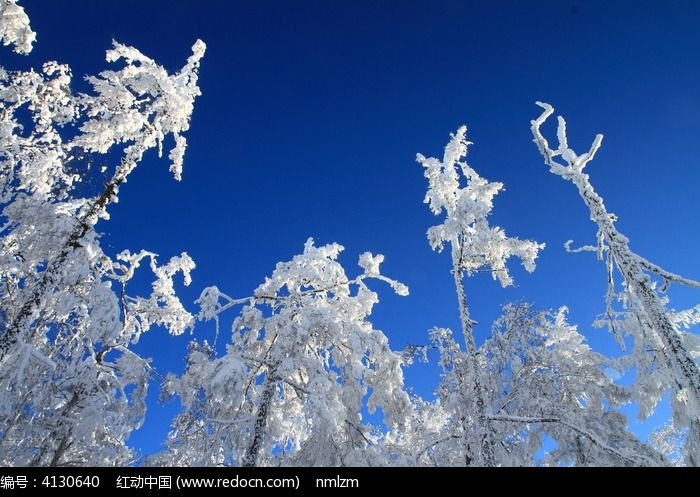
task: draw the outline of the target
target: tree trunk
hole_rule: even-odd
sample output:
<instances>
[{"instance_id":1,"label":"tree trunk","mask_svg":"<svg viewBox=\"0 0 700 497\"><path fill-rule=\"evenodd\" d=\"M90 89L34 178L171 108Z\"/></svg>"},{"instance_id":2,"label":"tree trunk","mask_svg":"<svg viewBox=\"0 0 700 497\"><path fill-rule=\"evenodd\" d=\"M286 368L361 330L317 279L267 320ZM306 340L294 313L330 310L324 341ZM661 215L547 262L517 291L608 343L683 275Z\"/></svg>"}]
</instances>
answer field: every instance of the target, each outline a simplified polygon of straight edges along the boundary
<instances>
[{"instance_id":1,"label":"tree trunk","mask_svg":"<svg viewBox=\"0 0 700 497\"><path fill-rule=\"evenodd\" d=\"M665 308L651 284L651 280L640 265L638 257L629 248L627 238L619 233L613 223L613 218L607 211L600 196L595 192L586 175L582 174L571 177L590 211L591 218L599 227L620 271L629 287L639 300L644 312L644 317L665 347L665 353L678 374L679 383L693 395L695 402L700 405L700 372L697 365L684 345Z\"/></svg>"},{"instance_id":2,"label":"tree trunk","mask_svg":"<svg viewBox=\"0 0 700 497\"><path fill-rule=\"evenodd\" d=\"M268 373L266 377L261 402L256 415L254 426L253 437L247 451L242 463L242 467L255 467L257 463L257 457L265 434L268 416L276 388L276 367L273 367Z\"/></svg>"},{"instance_id":3,"label":"tree trunk","mask_svg":"<svg viewBox=\"0 0 700 497\"><path fill-rule=\"evenodd\" d=\"M106 185L104 190L94 201L83 215L79 218L77 223L56 256L49 263L38 282L30 291L28 296L15 315L0 338L0 363L8 355L36 315L40 311L47 294L52 291L58 285L63 267L75 249L81 246L81 241L113 200L119 187L133 169L136 164L122 162L116 170L111 180Z\"/></svg>"},{"instance_id":4,"label":"tree trunk","mask_svg":"<svg viewBox=\"0 0 700 497\"><path fill-rule=\"evenodd\" d=\"M459 303L461 324L466 346L467 361L474 380L474 392L478 411L477 416L479 436L481 437L480 445L481 451L476 458L477 464L490 467L494 465L491 422L486 409L477 356L477 352L473 334L472 323L469 313L463 279L463 274L460 262L461 257L457 257L453 247L453 274ZM465 430L465 450L469 450L466 440L467 435Z\"/></svg>"}]
</instances>

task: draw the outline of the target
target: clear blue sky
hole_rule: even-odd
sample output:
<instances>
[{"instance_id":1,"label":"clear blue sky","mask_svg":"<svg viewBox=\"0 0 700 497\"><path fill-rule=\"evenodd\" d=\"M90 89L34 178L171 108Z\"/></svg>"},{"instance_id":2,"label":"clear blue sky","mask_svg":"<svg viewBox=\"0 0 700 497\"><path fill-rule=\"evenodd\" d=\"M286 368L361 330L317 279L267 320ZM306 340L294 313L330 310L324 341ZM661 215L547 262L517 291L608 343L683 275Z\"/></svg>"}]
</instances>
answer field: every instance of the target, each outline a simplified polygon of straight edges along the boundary
<instances>
[{"instance_id":1,"label":"clear blue sky","mask_svg":"<svg viewBox=\"0 0 700 497\"><path fill-rule=\"evenodd\" d=\"M589 325L604 306L605 270L590 254L566 254L561 245L568 239L591 244L596 230L573 186L548 173L531 139L528 122L540 113L533 101L547 100L568 119L571 145L583 151L598 131L605 134L603 148L588 170L609 209L620 216L619 228L632 239L632 249L673 271L700 279L700 260L697 256L700 162L696 147L700 133L700 3L696 1L393 1L229 1L121 0L117 1L23 0L39 40L29 59L5 53L3 62L11 67L37 65L52 58L70 65L76 78L106 68L104 53L113 39L136 47L172 70L183 64L196 37L209 45L201 70L202 96L196 103L182 183L171 180L166 161L150 156L121 190L120 203L111 207L112 220L100 226L108 251L146 248L166 259L186 250L197 262L193 285L180 293L190 306L204 287L215 284L232 296L248 296L277 263L299 252L309 235L321 243L336 241L347 247L343 260L352 275L359 253L368 250L386 254L385 273L410 285L412 295L402 299L381 286L374 321L398 350L408 343L424 343L431 326L458 327L457 307L449 269L449 255L431 253L424 231L436 221L422 201L427 186L414 154L440 155L450 133L464 122L474 143L468 161L486 178L503 182L507 190L496 198L493 220L511 234L548 243L533 276L515 268L516 287L503 290L485 274L467 282L480 342L505 301L524 299L543 309L569 305L572 319L600 351L619 354L608 334ZM188 336L174 339L155 329L137 347L162 373L181 370ZM149 454L160 446L178 402L158 404L155 385L146 426L132 437L133 444ZM429 397L438 380L435 368L420 365L407 370L407 383ZM696 303L691 293L674 292L672 302L678 309ZM194 337L213 339L211 326L197 328Z\"/></svg>"}]
</instances>

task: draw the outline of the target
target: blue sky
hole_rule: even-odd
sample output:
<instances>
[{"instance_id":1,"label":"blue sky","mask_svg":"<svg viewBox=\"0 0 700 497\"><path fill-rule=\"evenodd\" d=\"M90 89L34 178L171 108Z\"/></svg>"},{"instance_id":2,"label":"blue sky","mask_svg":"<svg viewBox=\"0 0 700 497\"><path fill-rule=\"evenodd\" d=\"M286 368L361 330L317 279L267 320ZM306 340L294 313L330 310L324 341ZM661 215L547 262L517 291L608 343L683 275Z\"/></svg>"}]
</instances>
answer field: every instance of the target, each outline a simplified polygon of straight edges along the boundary
<instances>
[{"instance_id":1,"label":"blue sky","mask_svg":"<svg viewBox=\"0 0 700 497\"><path fill-rule=\"evenodd\" d=\"M543 309L569 305L572 318L596 348L612 355L620 353L608 335L589 326L604 305L605 271L592 254L565 254L563 242L592 243L596 230L573 186L548 173L529 135L529 121L540 113L533 101L546 100L568 119L570 142L577 150L587 149L596 132L606 134L602 150L589 168L592 181L638 253L673 271L700 279L700 261L697 257L700 160L694 148L700 134L700 3L696 1L653 2L641 1L345 1L244 2L164 0L99 2L83 0L24 0L39 40L30 58L4 54L9 67L36 66L51 59L70 64L76 77L105 69L104 53L113 39L134 46L172 70L183 64L195 39L202 38L208 45L199 80L203 95L196 103L182 183L172 181L166 162L150 155L121 190L120 203L111 207L112 219L100 226L108 251L145 248L161 255L161 261L186 250L198 264L191 287L181 288L184 301L191 304L204 287L214 284L232 296L248 296L277 263L301 251L306 237L313 236L319 244L336 241L347 247L342 260L352 275L361 251L385 253L384 273L408 284L412 294L402 299L378 284L381 300L374 315L375 326L385 331L395 348L425 341L432 326L458 327L458 314L447 255L430 252L425 230L437 221L422 202L427 185L414 154L440 155L450 133L463 123L469 125L470 164L486 178L506 184L506 191L497 197L492 220L513 235L548 243L532 276L515 267L516 287L504 290L486 274L469 280L467 288L480 342L505 301L526 300ZM181 370L188 336L174 339L155 329L138 346L161 373ZM159 404L155 387L146 426L131 438L146 454L158 448L178 403ZM407 370L407 383L428 397L438 380L434 367L420 365ZM696 303L692 293L674 291L671 303L679 309ZM212 340L213 329L205 324L193 336ZM648 427L635 427L644 436Z\"/></svg>"}]
</instances>

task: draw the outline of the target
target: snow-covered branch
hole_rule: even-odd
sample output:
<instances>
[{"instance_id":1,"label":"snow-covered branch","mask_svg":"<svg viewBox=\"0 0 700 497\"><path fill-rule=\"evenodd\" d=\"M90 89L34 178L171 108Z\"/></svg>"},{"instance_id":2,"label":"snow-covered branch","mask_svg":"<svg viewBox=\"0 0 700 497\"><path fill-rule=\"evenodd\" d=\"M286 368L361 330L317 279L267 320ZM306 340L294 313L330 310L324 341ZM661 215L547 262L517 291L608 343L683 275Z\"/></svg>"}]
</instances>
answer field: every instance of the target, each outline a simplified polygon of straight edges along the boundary
<instances>
[{"instance_id":1,"label":"snow-covered branch","mask_svg":"<svg viewBox=\"0 0 700 497\"><path fill-rule=\"evenodd\" d=\"M659 276L664 279L666 288L671 283L677 283L691 287L691 288L700 289L700 281L692 280L666 270L642 257L637 255L637 259L641 267Z\"/></svg>"},{"instance_id":2,"label":"snow-covered branch","mask_svg":"<svg viewBox=\"0 0 700 497\"><path fill-rule=\"evenodd\" d=\"M36 33L31 29L29 18L25 12L23 7L17 5L17 0L0 0L0 39L5 46L14 45L14 51L21 54L28 54L32 49L32 45L36 38Z\"/></svg>"},{"instance_id":3,"label":"snow-covered branch","mask_svg":"<svg viewBox=\"0 0 700 497\"><path fill-rule=\"evenodd\" d=\"M489 418L495 421L509 422L523 424L548 423L557 423L589 439L593 444L601 449L614 454L624 461L626 461L636 466L656 466L659 464L651 458L629 455L611 446L590 431L575 425L561 418L554 416L538 416L534 417L503 415L493 415Z\"/></svg>"},{"instance_id":4,"label":"snow-covered branch","mask_svg":"<svg viewBox=\"0 0 700 497\"><path fill-rule=\"evenodd\" d=\"M568 147L565 120L559 117L557 133L559 144L554 151L542 134L540 128L555 111L551 105L540 102L536 104L544 109L541 115L531 122L531 130L536 144L551 172L573 183L589 210L591 219L598 227L598 252L600 260L605 247L609 251L608 268L608 292L606 297L607 315L612 318L611 305L613 294L612 268L614 263L623 278L625 287L622 298L630 308L631 318L626 326L640 346L635 346L634 368L641 372L648 370L644 350L659 350L658 360L653 361L668 369L663 389L671 388L682 401L676 404L675 419L683 419L692 426L694 430L689 438L694 446L691 458L700 459L700 371L673 319L672 313L665 308L665 300L658 293L654 284L647 271L665 279L664 290L671 281L698 288L698 282L669 272L634 253L629 247L629 241L615 226L616 216L608 212L601 197L594 189L587 174L583 172L584 167L594 156L600 147L603 135L597 135L593 142L590 151L579 156ZM619 342L623 344L617 323L611 323L611 327ZM567 164L561 164L554 159L560 155ZM649 397L643 390L640 396ZM642 385L647 380L638 378ZM657 386L658 378L651 382Z\"/></svg>"},{"instance_id":5,"label":"snow-covered branch","mask_svg":"<svg viewBox=\"0 0 700 497\"><path fill-rule=\"evenodd\" d=\"M433 250L441 250L446 242L451 243L454 251L459 250L459 266L470 275L487 268L503 287L514 284L505 262L511 257L518 257L527 271L532 272L535 268L535 261L544 244L507 236L502 228L489 226L488 218L493 207L493 197L503 189L503 184L486 180L464 161L470 144L466 138L466 126L462 126L451 137L442 160L433 157L427 158L421 154L417 154L417 160L425 169L424 173L428 181L428 190L424 200L436 216L445 211L445 222L428 230L428 237Z\"/></svg>"},{"instance_id":6,"label":"snow-covered branch","mask_svg":"<svg viewBox=\"0 0 700 497\"><path fill-rule=\"evenodd\" d=\"M125 153L112 178L97 197L88 201L66 232L59 249L50 257L44 270L14 314L5 332L0 338L0 362L4 358L41 312L41 307L49 292L61 286L64 270L75 250L81 247L93 234L94 225L106 215L107 207L117 199L119 189L148 149L161 145L166 134L174 134L179 148L184 149L181 133L188 129L194 100L200 93L197 83L197 71L206 46L198 40L193 47L193 54L180 72L170 75L160 66L133 48L115 43L114 49L107 52L107 61L125 59L126 65L121 70L104 72L98 77L88 78L95 90L96 96L80 96L87 120L79 124L81 133L71 141L71 147L89 152L107 153L112 145L123 142L132 142L125 149ZM170 166L178 180L181 173L181 154L177 153L177 160ZM133 96L134 92L140 96L138 103Z\"/></svg>"}]
</instances>

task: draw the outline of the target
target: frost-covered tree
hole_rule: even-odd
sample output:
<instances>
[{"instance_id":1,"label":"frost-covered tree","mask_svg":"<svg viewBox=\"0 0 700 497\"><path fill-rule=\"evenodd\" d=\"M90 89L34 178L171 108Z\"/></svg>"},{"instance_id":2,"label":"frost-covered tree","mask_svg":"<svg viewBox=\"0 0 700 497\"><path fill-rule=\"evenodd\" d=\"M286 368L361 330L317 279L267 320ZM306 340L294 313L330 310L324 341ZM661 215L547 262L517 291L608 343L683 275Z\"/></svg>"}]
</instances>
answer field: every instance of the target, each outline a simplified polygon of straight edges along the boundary
<instances>
[{"instance_id":1,"label":"frost-covered tree","mask_svg":"<svg viewBox=\"0 0 700 497\"><path fill-rule=\"evenodd\" d=\"M475 409L472 413L473 419L466 412L459 420L464 424L465 463L490 466L495 464L490 416L483 389L482 373L473 332L473 322L470 316L465 290L464 275L470 276L478 272L487 271L505 287L513 283L505 262L512 256L520 258L526 270L534 271L537 254L544 246L535 242L508 237L501 227L490 227L487 218L493 206L493 198L504 186L500 183L490 182L481 177L464 160L470 143L466 139L466 127L462 126L453 136L444 151L443 159L427 158L418 153L417 160L424 167L429 186L425 199L435 216L445 212L444 222L428 229L428 238L432 249L441 251L446 243L451 244L452 270L459 305L461 325L466 347L466 358L459 374L463 379L458 387L463 397L463 404L468 405L470 396L475 399ZM477 448L470 444L467 436L474 432L479 440Z\"/></svg>"},{"instance_id":2,"label":"frost-covered tree","mask_svg":"<svg viewBox=\"0 0 700 497\"><path fill-rule=\"evenodd\" d=\"M118 190L149 149L156 147L161 151L165 135L174 135L175 147L170 151L171 167L176 179L180 179L186 140L179 134L188 129L194 98L198 95L197 72L205 45L199 40L193 47L193 54L181 71L173 75L133 48L116 43L107 53L107 61L124 60L126 66L117 71L107 71L87 79L95 93L74 95L70 91L70 72L67 66L51 62L45 64L41 75L35 72L3 73L3 125L9 133L3 136L3 204L8 204L3 213L18 236L11 239L15 253L22 249L20 237L25 229L50 234L41 245L52 252L34 263L32 269L41 269L35 282L24 281L22 294L16 311L7 317L7 329L0 339L0 360L8 353L36 319L43 300L55 288L61 286L60 279L73 253L86 242L99 218L107 216L107 206L117 199ZM88 154L106 154L121 146L122 158L104 189L93 198L74 198L73 191L81 176L72 172L69 166L76 158ZM22 107L32 112L34 128L27 136L25 125L13 116ZM65 141L59 131L69 128L78 134ZM55 220L44 214L60 207ZM20 256L26 260L27 255L20 251Z\"/></svg>"},{"instance_id":3,"label":"frost-covered tree","mask_svg":"<svg viewBox=\"0 0 700 497\"><path fill-rule=\"evenodd\" d=\"M504 307L502 316L494 323L491 337L478 349L477 355L481 372L481 383L489 417L495 464L507 466L560 465L665 465L663 457L650 447L643 444L627 430L627 419L614 408L630 400L629 393L617 386L606 373L607 361L588 347L574 325L567 324L565 307L555 312L536 312L527 304L510 305ZM402 455L406 465L460 466L473 457L468 447L479 444L478 436L469 426L476 421L476 403L474 398L465 398L461 391L472 383L467 366L468 358L448 329L435 328L431 332L431 340L438 353L442 375L435 402L414 401L415 408L404 432L392 437L395 452Z\"/></svg>"},{"instance_id":4,"label":"frost-covered tree","mask_svg":"<svg viewBox=\"0 0 700 497\"><path fill-rule=\"evenodd\" d=\"M350 279L337 259L344 247L334 244L317 247L309 238L302 254L277 265L273 273L255 291L252 297L234 300L213 287L207 288L199 299L202 319L218 319L219 314L233 306L243 306L233 323L233 336L224 356L217 358L208 344L192 345L185 373L180 377L168 376L165 391L180 397L184 409L174 422L166 451L152 459L153 464L259 466L379 465L391 463L390 454L384 447L382 425L365 421L361 415L381 409L383 427L400 429L410 409L409 399L403 388L402 356L390 349L385 335L372 327L369 318L379 296L367 286L368 279L376 279L388 283L400 296L408 293L407 287L382 275L379 268L384 256L363 253L358 262L364 272Z\"/></svg>"},{"instance_id":5,"label":"frost-covered tree","mask_svg":"<svg viewBox=\"0 0 700 497\"><path fill-rule=\"evenodd\" d=\"M541 463L558 465L565 464L598 466L607 465L664 465L664 459L650 447L642 444L627 429L627 418L614 409L630 400L629 392L616 385L606 370L610 367L605 358L591 350L575 326L567 322L567 310L564 306L555 312L536 312L528 304L505 305L501 317L494 323L492 336L484 343L482 353L489 375L490 384L488 389L497 440L498 460L505 465L536 464L539 450L546 450ZM549 451L543 444L546 436L557 446Z\"/></svg>"},{"instance_id":6,"label":"frost-covered tree","mask_svg":"<svg viewBox=\"0 0 700 497\"><path fill-rule=\"evenodd\" d=\"M199 320L219 320L221 313L237 307L230 341L223 356L205 341L191 341L184 373L165 377L163 397L178 396L183 410L174 418L165 449L147 460L158 465L294 466L345 465L631 465L700 464L700 338L687 330L700 322L700 306L679 312L669 309L665 289L674 282L700 289L700 283L666 271L632 252L584 171L602 144L599 134L588 152L578 156L568 145L564 120L559 117L558 147L553 151L539 129L554 110L543 103L544 113L532 123L532 133L550 171L575 184L598 228L598 245L577 250L594 250L607 266L609 283L604 320L623 347L631 343L631 352L612 361L592 351L574 325L568 324L566 307L554 312L537 312L527 305L507 305L484 344L476 345L464 277L487 271L504 287L512 284L506 261L515 255L530 272L543 244L510 237L487 221L501 184L482 179L464 160L469 144L464 126L452 135L441 159L417 156L429 181L425 201L442 222L427 231L431 248L440 251L449 243L464 346L445 328L434 328L429 335L442 372L434 401L406 394L402 368L410 363L412 354L395 352L369 319L379 296L370 286L378 280L405 296L409 288L379 272L384 256L365 253L358 258L362 272L351 279L338 260L343 247L335 243L318 247L309 238L302 253L278 265L249 298L233 299L212 286L201 293ZM148 359L135 353L132 346L151 328L160 327L177 336L197 322L179 300L174 287L181 276L187 286L195 262L184 252L164 262L146 249L109 254L101 247L98 227L126 181L151 148L161 156L166 145L174 179L180 180L194 101L199 94L198 69L206 46L198 40L184 66L173 74L135 49L115 42L106 57L114 68L86 78L81 91L75 91L70 67L50 61L37 70L15 71L0 66L0 465L68 466L133 464L135 455L125 442L146 416L146 395L154 373ZM0 0L0 41L20 55L29 53L36 38L26 13L16 0ZM635 401L646 417L670 391L673 419L651 437L653 448L631 434L618 406ZM144 269L153 274L150 292L134 292L133 276ZM636 381L630 388L615 385L609 370L634 371ZM622 277L621 287L614 285L615 268Z\"/></svg>"},{"instance_id":7,"label":"frost-covered tree","mask_svg":"<svg viewBox=\"0 0 700 497\"><path fill-rule=\"evenodd\" d=\"M648 416L669 390L673 409L673 425L677 433L684 432L686 461L689 465L700 466L700 370L696 359L700 356L700 339L686 329L700 321L700 306L677 314L666 307L667 298L663 293L672 282L700 289L700 283L667 271L630 250L628 238L619 232L615 226L616 216L608 211L603 200L593 187L588 174L583 171L601 147L603 135L596 136L589 151L579 155L568 146L565 119L559 116L557 132L558 146L553 150L539 128L555 112L551 105L537 102L544 110L540 117L532 121L532 131L535 141L551 172L573 183L590 212L590 218L598 226L597 247L587 246L582 249L595 251L606 264L608 275L606 321L621 346L625 347L625 335L630 336L633 343L631 353L619 361L619 367L635 371L634 397L640 405L641 416ZM615 268L622 277L622 289L618 291L614 282ZM617 299L623 304L623 311L614 311L613 305Z\"/></svg>"},{"instance_id":8,"label":"frost-covered tree","mask_svg":"<svg viewBox=\"0 0 700 497\"><path fill-rule=\"evenodd\" d=\"M0 243L0 460L3 465L116 465L129 463L132 454L125 442L132 430L141 424L145 411L145 396L150 374L148 362L128 349L153 324L163 325L173 333L181 333L192 319L173 292L173 276L182 270L187 283L194 264L185 253L162 266L157 264L154 254L121 252L114 260L102 250L96 226L99 219L108 219L107 206L116 201L119 188L150 148L161 149L166 136L173 135L175 144L169 155L176 178L180 178L185 142L181 134L188 129L195 97L199 94L196 75L205 45L198 40L184 68L173 75L135 49L116 43L107 53L108 62L120 62L121 67L86 78L90 91L73 93L70 68L50 61L39 71L12 71L0 67ZM13 44L18 53L29 53L34 37L25 11L12 0L0 0L0 34L5 44ZM126 285L143 259L149 258L155 278L150 297L130 297ZM101 162L109 178L102 188L94 186L95 164Z\"/></svg>"}]
</instances>

